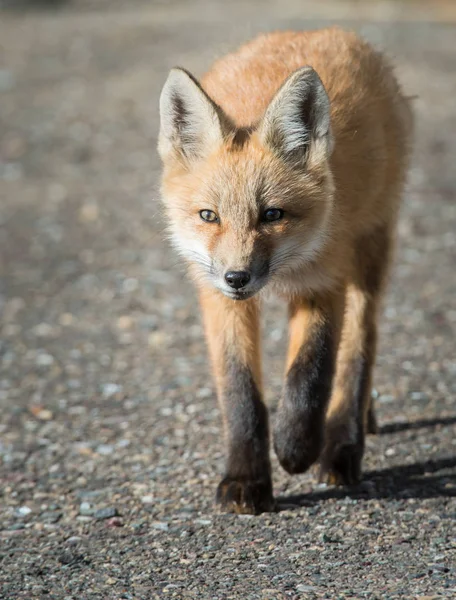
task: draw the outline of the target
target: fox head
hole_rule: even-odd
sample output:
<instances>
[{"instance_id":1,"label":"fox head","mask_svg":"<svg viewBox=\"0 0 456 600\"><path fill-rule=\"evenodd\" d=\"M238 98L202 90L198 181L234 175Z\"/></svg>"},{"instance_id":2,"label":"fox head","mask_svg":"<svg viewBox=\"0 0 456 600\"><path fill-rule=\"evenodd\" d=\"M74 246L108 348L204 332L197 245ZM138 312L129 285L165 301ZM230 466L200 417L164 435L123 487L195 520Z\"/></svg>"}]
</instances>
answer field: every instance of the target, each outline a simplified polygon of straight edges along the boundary
<instances>
[{"instance_id":1,"label":"fox head","mask_svg":"<svg viewBox=\"0 0 456 600\"><path fill-rule=\"evenodd\" d=\"M247 128L238 128L189 73L181 69L172 69L160 97L160 113L161 121L158 150L164 164L162 195L167 211L172 239L179 252L189 261L195 276L213 285L227 296L237 300L249 298L266 286L295 278L305 266L315 262L326 241L333 204L333 183L329 162L332 146L329 99L318 75L311 67L304 67L291 74L274 96L259 122Z\"/></svg>"}]
</instances>

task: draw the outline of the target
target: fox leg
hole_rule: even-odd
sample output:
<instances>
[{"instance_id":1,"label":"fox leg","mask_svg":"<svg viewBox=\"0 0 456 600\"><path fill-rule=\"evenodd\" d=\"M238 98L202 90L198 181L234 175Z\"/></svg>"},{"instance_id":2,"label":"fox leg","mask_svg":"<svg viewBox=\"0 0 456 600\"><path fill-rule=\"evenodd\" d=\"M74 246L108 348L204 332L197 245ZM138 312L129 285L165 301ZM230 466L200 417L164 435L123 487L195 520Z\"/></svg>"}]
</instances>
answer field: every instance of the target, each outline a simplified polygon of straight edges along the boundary
<instances>
[{"instance_id":1,"label":"fox leg","mask_svg":"<svg viewBox=\"0 0 456 600\"><path fill-rule=\"evenodd\" d=\"M274 509L269 452L268 414L262 399L261 388L261 369L259 349L259 309L257 300L233 301L214 291L203 291L201 296L206 332L223 420L227 451L226 473L217 490L216 500L226 512L259 514Z\"/></svg>"},{"instance_id":2,"label":"fox leg","mask_svg":"<svg viewBox=\"0 0 456 600\"><path fill-rule=\"evenodd\" d=\"M386 228L381 228L373 236L359 241L356 253L357 266L355 280L347 286L346 309L344 326L337 361L337 367L334 387L327 415L325 442L325 446L321 459L321 477L335 484L353 484L360 480L366 433L376 431L376 421L371 397L372 373L375 361L377 340L377 318L379 305L389 259L391 238Z\"/></svg>"},{"instance_id":3,"label":"fox leg","mask_svg":"<svg viewBox=\"0 0 456 600\"><path fill-rule=\"evenodd\" d=\"M343 293L331 296L315 298L311 300L299 299L290 303L289 345L284 392L279 406L275 425L274 442L276 453L283 468L290 473L300 473L306 471L318 458L323 446L324 424L326 411L330 396L335 368L337 350L343 318L344 302Z\"/></svg>"}]
</instances>

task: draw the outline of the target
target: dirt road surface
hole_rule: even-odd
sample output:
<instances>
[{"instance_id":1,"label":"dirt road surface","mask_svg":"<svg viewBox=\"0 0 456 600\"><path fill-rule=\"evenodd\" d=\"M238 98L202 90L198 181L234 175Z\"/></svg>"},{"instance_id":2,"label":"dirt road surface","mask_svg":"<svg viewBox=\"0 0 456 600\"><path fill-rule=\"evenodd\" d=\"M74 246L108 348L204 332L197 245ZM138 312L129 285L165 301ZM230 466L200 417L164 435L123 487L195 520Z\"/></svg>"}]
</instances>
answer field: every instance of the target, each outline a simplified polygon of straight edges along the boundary
<instances>
[{"instance_id":1,"label":"dirt road surface","mask_svg":"<svg viewBox=\"0 0 456 600\"><path fill-rule=\"evenodd\" d=\"M31 10L25 4L0 13L0 457L0 599L145 600L154 598L243 599L456 598L456 268L456 15L452 2L419 3L271 2L118 2L73 0ZM157 98L169 68L178 63L200 76L215 58L261 30L320 27L335 22L358 31L391 55L407 95L416 96L417 144L401 218L396 262L385 304L375 384L381 433L368 439L363 483L346 491L318 485L312 474L289 478L274 459L274 491L279 500L279 512L258 517L219 515L213 504L214 490L223 468L220 417L211 382L196 297L177 258L163 240L164 219L158 199ZM272 410L280 394L286 331L285 308L273 302L267 308L264 332L267 400Z\"/></svg>"}]
</instances>

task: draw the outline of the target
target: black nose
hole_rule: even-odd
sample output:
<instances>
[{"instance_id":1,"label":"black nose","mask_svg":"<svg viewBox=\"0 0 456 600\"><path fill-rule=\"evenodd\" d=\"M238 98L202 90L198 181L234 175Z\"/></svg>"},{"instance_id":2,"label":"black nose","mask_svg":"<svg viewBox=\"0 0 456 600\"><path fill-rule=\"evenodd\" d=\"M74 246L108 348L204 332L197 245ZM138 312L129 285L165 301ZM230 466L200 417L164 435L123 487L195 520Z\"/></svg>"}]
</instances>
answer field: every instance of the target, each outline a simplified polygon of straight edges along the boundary
<instances>
[{"instance_id":1,"label":"black nose","mask_svg":"<svg viewBox=\"0 0 456 600\"><path fill-rule=\"evenodd\" d=\"M245 286L250 280L250 274L245 271L228 271L225 275L225 279L229 286L237 290Z\"/></svg>"}]
</instances>

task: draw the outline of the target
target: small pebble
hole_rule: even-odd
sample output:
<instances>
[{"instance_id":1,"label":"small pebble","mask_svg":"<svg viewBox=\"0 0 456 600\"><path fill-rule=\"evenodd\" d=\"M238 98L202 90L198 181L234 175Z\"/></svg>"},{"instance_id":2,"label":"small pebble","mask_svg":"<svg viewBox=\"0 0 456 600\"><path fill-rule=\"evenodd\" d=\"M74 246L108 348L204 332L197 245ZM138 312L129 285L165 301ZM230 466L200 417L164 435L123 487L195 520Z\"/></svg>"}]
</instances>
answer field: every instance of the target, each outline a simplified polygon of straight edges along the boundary
<instances>
[{"instance_id":1,"label":"small pebble","mask_svg":"<svg viewBox=\"0 0 456 600\"><path fill-rule=\"evenodd\" d=\"M123 330L131 328L133 324L133 320L130 316L126 315L119 317L118 321L117 322L117 326L118 328Z\"/></svg>"},{"instance_id":2,"label":"small pebble","mask_svg":"<svg viewBox=\"0 0 456 600\"><path fill-rule=\"evenodd\" d=\"M99 216L99 209L97 205L93 203L85 203L81 208L79 212L79 218L80 222L85 223L93 222L97 220Z\"/></svg>"},{"instance_id":3,"label":"small pebble","mask_svg":"<svg viewBox=\"0 0 456 600\"><path fill-rule=\"evenodd\" d=\"M90 516L82 515L78 515L76 518L77 521L84 522L90 522L92 521L92 517Z\"/></svg>"},{"instance_id":4,"label":"small pebble","mask_svg":"<svg viewBox=\"0 0 456 600\"><path fill-rule=\"evenodd\" d=\"M167 531L169 528L169 524L166 522L155 522L151 524L152 528L164 531Z\"/></svg>"},{"instance_id":5,"label":"small pebble","mask_svg":"<svg viewBox=\"0 0 456 600\"><path fill-rule=\"evenodd\" d=\"M73 315L70 313L64 313L60 315L59 319L59 323L63 326L68 326L72 324L74 320L74 319Z\"/></svg>"},{"instance_id":6,"label":"small pebble","mask_svg":"<svg viewBox=\"0 0 456 600\"><path fill-rule=\"evenodd\" d=\"M212 521L208 519L197 519L196 518L195 523L202 525L211 525L212 523Z\"/></svg>"},{"instance_id":7,"label":"small pebble","mask_svg":"<svg viewBox=\"0 0 456 600\"><path fill-rule=\"evenodd\" d=\"M80 562L84 560L84 556L80 553L76 553L70 550L66 550L58 557L58 561L62 564L67 565Z\"/></svg>"},{"instance_id":8,"label":"small pebble","mask_svg":"<svg viewBox=\"0 0 456 600\"><path fill-rule=\"evenodd\" d=\"M116 445L117 448L124 448L129 446L131 442L129 439L122 439L118 441Z\"/></svg>"},{"instance_id":9,"label":"small pebble","mask_svg":"<svg viewBox=\"0 0 456 600\"><path fill-rule=\"evenodd\" d=\"M138 289L139 283L137 279L133 278L127 278L123 283L122 287L124 292L129 293L130 293Z\"/></svg>"},{"instance_id":10,"label":"small pebble","mask_svg":"<svg viewBox=\"0 0 456 600\"><path fill-rule=\"evenodd\" d=\"M26 506L20 506L16 511L16 515L19 516L23 517L29 515L32 511L32 509Z\"/></svg>"},{"instance_id":11,"label":"small pebble","mask_svg":"<svg viewBox=\"0 0 456 600\"><path fill-rule=\"evenodd\" d=\"M114 452L114 447L111 445L104 444L100 444L96 449L97 454L106 455L112 454L113 450Z\"/></svg>"},{"instance_id":12,"label":"small pebble","mask_svg":"<svg viewBox=\"0 0 456 600\"><path fill-rule=\"evenodd\" d=\"M47 409L41 409L36 416L39 417L37 418L44 421L48 421L52 420L53 416L53 412Z\"/></svg>"},{"instance_id":13,"label":"small pebble","mask_svg":"<svg viewBox=\"0 0 456 600\"><path fill-rule=\"evenodd\" d=\"M78 536L72 536L66 540L69 545L75 545L82 541L82 538Z\"/></svg>"},{"instance_id":14,"label":"small pebble","mask_svg":"<svg viewBox=\"0 0 456 600\"><path fill-rule=\"evenodd\" d=\"M96 510L93 514L93 516L98 520L108 519L114 517L118 516L118 510L114 507L106 507Z\"/></svg>"},{"instance_id":15,"label":"small pebble","mask_svg":"<svg viewBox=\"0 0 456 600\"><path fill-rule=\"evenodd\" d=\"M33 331L34 333L37 337L48 338L54 337L57 333L57 332L56 328L51 325L47 323L43 322L36 326Z\"/></svg>"},{"instance_id":16,"label":"small pebble","mask_svg":"<svg viewBox=\"0 0 456 600\"><path fill-rule=\"evenodd\" d=\"M103 396L107 399L113 396L122 390L122 386L119 385L114 383L107 383L102 386L102 392Z\"/></svg>"},{"instance_id":17,"label":"small pebble","mask_svg":"<svg viewBox=\"0 0 456 600\"><path fill-rule=\"evenodd\" d=\"M154 496L152 495L146 495L141 498L141 502L144 504L152 504L154 500Z\"/></svg>"},{"instance_id":18,"label":"small pebble","mask_svg":"<svg viewBox=\"0 0 456 600\"><path fill-rule=\"evenodd\" d=\"M79 514L83 516L88 516L93 514L94 510L89 502L82 502L80 505L79 510Z\"/></svg>"},{"instance_id":19,"label":"small pebble","mask_svg":"<svg viewBox=\"0 0 456 600\"><path fill-rule=\"evenodd\" d=\"M47 353L42 353L37 355L36 362L37 366L44 367L51 366L54 362L54 357L51 355Z\"/></svg>"},{"instance_id":20,"label":"small pebble","mask_svg":"<svg viewBox=\"0 0 456 600\"><path fill-rule=\"evenodd\" d=\"M56 523L62 518L63 514L61 511L45 511L40 515L40 519L48 523Z\"/></svg>"}]
</instances>

